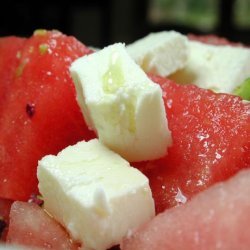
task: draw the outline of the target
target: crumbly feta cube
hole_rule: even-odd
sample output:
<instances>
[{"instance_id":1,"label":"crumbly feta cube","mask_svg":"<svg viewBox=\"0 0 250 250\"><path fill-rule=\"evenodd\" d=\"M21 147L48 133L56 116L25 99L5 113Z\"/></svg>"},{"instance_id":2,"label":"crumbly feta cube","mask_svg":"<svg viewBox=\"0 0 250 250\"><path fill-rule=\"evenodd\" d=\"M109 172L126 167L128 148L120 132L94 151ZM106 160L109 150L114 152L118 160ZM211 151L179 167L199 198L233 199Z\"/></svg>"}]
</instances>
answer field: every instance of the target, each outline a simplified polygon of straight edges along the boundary
<instances>
[{"instance_id":1,"label":"crumbly feta cube","mask_svg":"<svg viewBox=\"0 0 250 250\"><path fill-rule=\"evenodd\" d=\"M158 84L153 83L136 63L129 56L123 44L115 44L95 53L76 60L72 65L70 69L77 91L77 99L88 125L97 132L100 141L129 161L137 161L157 159L165 155L168 147L171 142L171 135L168 127L165 109L162 97L162 91Z\"/></svg>"},{"instance_id":2,"label":"crumbly feta cube","mask_svg":"<svg viewBox=\"0 0 250 250\"><path fill-rule=\"evenodd\" d=\"M233 93L234 89L240 85L246 78L250 76L250 49L246 48L227 46L218 46L206 44L194 41L190 41L188 44L189 51L188 58L185 68L175 73L171 78L176 81L182 83L192 83L202 88L209 89L222 93Z\"/></svg>"},{"instance_id":3,"label":"crumbly feta cube","mask_svg":"<svg viewBox=\"0 0 250 250\"><path fill-rule=\"evenodd\" d=\"M144 71L156 74L162 76L167 76L184 67L186 63L187 59L187 38L183 35L177 32L173 31L161 31L163 32L152 33L141 39L140 39L126 47L131 57L142 67Z\"/></svg>"},{"instance_id":4,"label":"crumbly feta cube","mask_svg":"<svg viewBox=\"0 0 250 250\"><path fill-rule=\"evenodd\" d=\"M52 216L66 227L74 239L83 243L85 249L105 250L119 243L122 237L126 235L128 231L151 219L155 215L154 203L149 185L148 180L140 171L130 166L129 163L103 145L96 139L86 142L80 142L73 146L68 147L62 151L56 156L49 155L39 161L38 172L39 190L43 197L45 208Z\"/></svg>"}]
</instances>

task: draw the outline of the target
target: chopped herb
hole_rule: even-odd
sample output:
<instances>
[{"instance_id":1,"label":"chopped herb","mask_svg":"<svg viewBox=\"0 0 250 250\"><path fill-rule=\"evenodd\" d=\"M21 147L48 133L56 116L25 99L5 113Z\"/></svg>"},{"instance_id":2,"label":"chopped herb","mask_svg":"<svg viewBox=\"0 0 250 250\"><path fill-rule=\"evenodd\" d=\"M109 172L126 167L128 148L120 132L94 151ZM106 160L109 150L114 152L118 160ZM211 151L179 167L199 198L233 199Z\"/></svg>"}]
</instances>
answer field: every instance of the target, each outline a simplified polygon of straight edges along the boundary
<instances>
[{"instance_id":1,"label":"chopped herb","mask_svg":"<svg viewBox=\"0 0 250 250\"><path fill-rule=\"evenodd\" d=\"M23 60L19 65L16 70L16 77L20 77L22 75L24 68L28 62L28 59L27 58Z\"/></svg>"},{"instance_id":2,"label":"chopped herb","mask_svg":"<svg viewBox=\"0 0 250 250\"><path fill-rule=\"evenodd\" d=\"M39 51L41 55L44 55L48 50L48 45L46 44L40 44L39 47Z\"/></svg>"},{"instance_id":3,"label":"chopped herb","mask_svg":"<svg viewBox=\"0 0 250 250\"><path fill-rule=\"evenodd\" d=\"M235 89L234 94L240 96L243 100L247 100L250 101L250 78L247 78L239 87Z\"/></svg>"},{"instance_id":4,"label":"chopped herb","mask_svg":"<svg viewBox=\"0 0 250 250\"><path fill-rule=\"evenodd\" d=\"M39 29L35 30L33 34L36 36L43 36L47 34L47 30L43 29Z\"/></svg>"},{"instance_id":5,"label":"chopped herb","mask_svg":"<svg viewBox=\"0 0 250 250\"><path fill-rule=\"evenodd\" d=\"M29 104L29 102L26 106L26 112L31 119L34 115L35 113L35 104Z\"/></svg>"}]
</instances>

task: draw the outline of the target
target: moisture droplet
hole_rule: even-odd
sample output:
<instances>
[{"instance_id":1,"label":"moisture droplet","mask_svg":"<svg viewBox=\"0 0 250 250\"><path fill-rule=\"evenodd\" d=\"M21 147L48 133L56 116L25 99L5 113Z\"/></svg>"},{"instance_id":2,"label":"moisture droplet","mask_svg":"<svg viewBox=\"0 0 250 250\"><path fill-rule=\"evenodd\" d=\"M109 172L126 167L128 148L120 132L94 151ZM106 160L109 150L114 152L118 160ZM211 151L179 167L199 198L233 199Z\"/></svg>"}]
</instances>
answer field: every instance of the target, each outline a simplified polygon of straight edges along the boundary
<instances>
[{"instance_id":1,"label":"moisture droplet","mask_svg":"<svg viewBox=\"0 0 250 250\"><path fill-rule=\"evenodd\" d=\"M169 109L173 107L172 106L173 101L174 100L171 99L167 100L167 106Z\"/></svg>"},{"instance_id":2,"label":"moisture droplet","mask_svg":"<svg viewBox=\"0 0 250 250\"><path fill-rule=\"evenodd\" d=\"M175 200L179 203L183 203L183 204L187 202L187 197L183 195L183 194L179 188L178 187L178 191L175 197Z\"/></svg>"}]
</instances>

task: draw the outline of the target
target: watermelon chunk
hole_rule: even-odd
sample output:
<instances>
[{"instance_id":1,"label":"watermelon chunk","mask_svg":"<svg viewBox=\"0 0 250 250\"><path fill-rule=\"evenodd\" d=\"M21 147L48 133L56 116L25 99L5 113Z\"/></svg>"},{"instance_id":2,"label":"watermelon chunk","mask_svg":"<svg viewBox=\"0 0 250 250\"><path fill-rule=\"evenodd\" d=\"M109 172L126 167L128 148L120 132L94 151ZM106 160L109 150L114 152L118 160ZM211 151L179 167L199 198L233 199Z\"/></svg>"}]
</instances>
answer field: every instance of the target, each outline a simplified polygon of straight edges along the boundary
<instances>
[{"instance_id":1,"label":"watermelon chunk","mask_svg":"<svg viewBox=\"0 0 250 250\"><path fill-rule=\"evenodd\" d=\"M224 94L216 94L211 91L202 89L192 85L178 85L171 81L163 78L152 76L153 81L159 83L162 88L164 95L164 100L169 124L169 128L172 133L173 145L169 148L167 156L159 160L134 164L148 176L155 201L157 214L169 208L185 202L199 192L219 181L226 180L241 169L250 166L250 104L244 104L240 98L232 95Z\"/></svg>"},{"instance_id":2,"label":"watermelon chunk","mask_svg":"<svg viewBox=\"0 0 250 250\"><path fill-rule=\"evenodd\" d=\"M13 203L11 207L10 216L10 221L9 230L7 236L7 243L45 249L66 249L64 250L78 249L78 245L72 242L69 236L63 228L53 219L40 207L33 203L20 202L18 201Z\"/></svg>"},{"instance_id":3,"label":"watermelon chunk","mask_svg":"<svg viewBox=\"0 0 250 250\"><path fill-rule=\"evenodd\" d=\"M8 96L4 103L4 109L0 117L0 189L0 197L15 200L27 200L32 193L37 193L37 183L36 172L38 160L47 154L56 154L65 147L78 141L83 139L87 140L94 137L93 133L88 130L76 101L74 85L69 73L69 66L76 58L92 52L73 37L68 37L57 31L40 31L35 33L32 37L26 40L22 50L19 64L15 70L15 77L10 87Z\"/></svg>"},{"instance_id":4,"label":"watermelon chunk","mask_svg":"<svg viewBox=\"0 0 250 250\"><path fill-rule=\"evenodd\" d=\"M250 220L250 199L249 195L250 191L250 170L243 170L227 182L218 184L201 193L192 199L191 201L184 205L167 210L163 213L158 215L150 222L140 228L127 239L122 242L122 250L143 250L190 249L249 249L250 243L250 234L248 227Z\"/></svg>"}]
</instances>

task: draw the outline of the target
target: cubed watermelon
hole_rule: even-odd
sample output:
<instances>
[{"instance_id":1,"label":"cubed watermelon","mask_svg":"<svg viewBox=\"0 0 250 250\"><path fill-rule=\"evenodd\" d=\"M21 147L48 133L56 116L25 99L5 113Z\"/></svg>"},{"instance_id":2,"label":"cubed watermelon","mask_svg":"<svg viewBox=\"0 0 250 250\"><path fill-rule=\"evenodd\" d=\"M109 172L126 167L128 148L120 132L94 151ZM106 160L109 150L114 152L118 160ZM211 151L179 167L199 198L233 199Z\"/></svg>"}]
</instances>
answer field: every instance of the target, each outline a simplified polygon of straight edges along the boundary
<instances>
[{"instance_id":1,"label":"cubed watermelon","mask_svg":"<svg viewBox=\"0 0 250 250\"><path fill-rule=\"evenodd\" d=\"M78 249L78 244L73 243L66 231L52 218L40 207L36 204L32 203L21 202L17 201L11 205L9 230L7 236L7 242L12 244L28 246L29 247L35 247L43 249L52 249L69 250Z\"/></svg>"},{"instance_id":2,"label":"cubed watermelon","mask_svg":"<svg viewBox=\"0 0 250 250\"><path fill-rule=\"evenodd\" d=\"M140 227L137 231L132 233L128 238L123 241L122 246L122 250L167 250L165 249L178 250L219 249L224 250L245 249L249 249L250 243L250 234L248 227L250 220L250 199L249 195L250 191L250 170L243 170L227 182L218 184L199 194L186 204L181 206L170 209L160 214L147 224Z\"/></svg>"},{"instance_id":3,"label":"cubed watermelon","mask_svg":"<svg viewBox=\"0 0 250 250\"><path fill-rule=\"evenodd\" d=\"M225 180L243 168L250 167L250 103L243 103L240 98L232 95L224 94L216 94L209 90L201 89L193 85L179 85L169 80L163 78L152 76L152 80L160 84L162 88L169 126L173 140L173 145L169 148L167 156L159 160L134 164L132 164L140 168L149 178L156 205L156 210L158 213L168 208L185 202L199 192L219 181Z\"/></svg>"}]
</instances>

